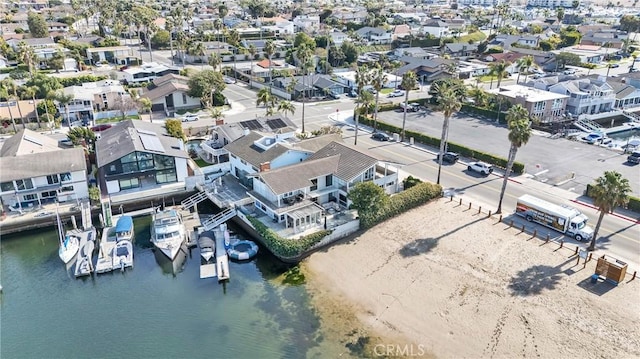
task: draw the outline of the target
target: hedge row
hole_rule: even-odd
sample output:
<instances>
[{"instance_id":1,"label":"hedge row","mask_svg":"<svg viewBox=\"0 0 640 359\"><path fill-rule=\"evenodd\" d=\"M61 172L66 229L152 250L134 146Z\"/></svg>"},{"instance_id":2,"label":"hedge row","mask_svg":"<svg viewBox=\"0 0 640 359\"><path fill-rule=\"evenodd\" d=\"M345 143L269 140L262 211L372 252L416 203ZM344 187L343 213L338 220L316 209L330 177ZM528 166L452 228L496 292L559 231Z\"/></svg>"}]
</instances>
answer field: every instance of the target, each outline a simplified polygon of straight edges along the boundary
<instances>
[{"instance_id":1,"label":"hedge row","mask_svg":"<svg viewBox=\"0 0 640 359\"><path fill-rule=\"evenodd\" d=\"M74 86L78 86L84 83L87 83L99 81L107 79L109 77L102 75L98 76L90 75L82 75L80 76L64 78L58 78L59 83L64 87Z\"/></svg>"},{"instance_id":2,"label":"hedge row","mask_svg":"<svg viewBox=\"0 0 640 359\"><path fill-rule=\"evenodd\" d=\"M491 110L483 108L468 104L463 104L460 111L469 114L483 116L495 120L498 116L496 111ZM506 114L502 111L499 116L499 123L504 124L506 123Z\"/></svg>"},{"instance_id":3,"label":"hedge row","mask_svg":"<svg viewBox=\"0 0 640 359\"><path fill-rule=\"evenodd\" d=\"M435 198L439 198L442 193L442 188L440 185L427 182L419 183L412 187L389 198L386 206L376 213L370 214L360 214L360 227L364 229L369 228L388 219L403 213L409 210L424 204Z\"/></svg>"},{"instance_id":4,"label":"hedge row","mask_svg":"<svg viewBox=\"0 0 640 359\"><path fill-rule=\"evenodd\" d=\"M483 152L472 149L452 142L448 142L448 150L451 151L456 152L462 156L493 164L495 167L506 168L507 163L507 159ZM440 144L440 139L410 130L405 130L405 137L413 137L416 142L439 148ZM401 128L382 122L378 121L377 126L378 129L394 133L401 133ZM518 174L523 174L525 169L523 163L515 162L512 169L513 173ZM370 126L373 126L373 120L360 116L360 123Z\"/></svg>"},{"instance_id":5,"label":"hedge row","mask_svg":"<svg viewBox=\"0 0 640 359\"><path fill-rule=\"evenodd\" d=\"M298 239L283 238L260 221L255 218L247 216L247 218L251 223L261 237L263 238L265 246L276 256L280 258L293 258L298 257L318 243L326 236L332 232L328 230L322 230L302 237Z\"/></svg>"},{"instance_id":6,"label":"hedge row","mask_svg":"<svg viewBox=\"0 0 640 359\"><path fill-rule=\"evenodd\" d=\"M625 209L627 209L633 211L637 213L640 213L640 198L629 196L629 201ZM587 184L587 187L585 193L586 196L592 198L591 193L592 184Z\"/></svg>"}]
</instances>

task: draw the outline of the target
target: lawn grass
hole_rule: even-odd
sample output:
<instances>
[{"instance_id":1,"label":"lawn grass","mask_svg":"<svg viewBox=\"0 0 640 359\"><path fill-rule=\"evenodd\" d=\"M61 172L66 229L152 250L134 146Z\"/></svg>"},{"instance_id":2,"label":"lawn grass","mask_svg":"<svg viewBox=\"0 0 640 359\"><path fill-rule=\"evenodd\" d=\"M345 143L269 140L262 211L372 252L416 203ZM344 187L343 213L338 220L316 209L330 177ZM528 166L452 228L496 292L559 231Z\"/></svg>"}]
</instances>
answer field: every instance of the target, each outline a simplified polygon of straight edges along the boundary
<instances>
[{"instance_id":1,"label":"lawn grass","mask_svg":"<svg viewBox=\"0 0 640 359\"><path fill-rule=\"evenodd\" d=\"M475 78L480 80L480 82L491 82L492 80L497 82L497 77L495 76L483 75Z\"/></svg>"},{"instance_id":2,"label":"lawn grass","mask_svg":"<svg viewBox=\"0 0 640 359\"><path fill-rule=\"evenodd\" d=\"M483 41L487 37L483 32L479 31L471 33L468 34L455 39L455 42L460 43L469 43L469 41L473 41L473 43L477 43Z\"/></svg>"},{"instance_id":3,"label":"lawn grass","mask_svg":"<svg viewBox=\"0 0 640 359\"><path fill-rule=\"evenodd\" d=\"M391 45L369 45L367 46L357 46L357 48L360 54L368 52L375 52L390 51L391 49Z\"/></svg>"},{"instance_id":4,"label":"lawn grass","mask_svg":"<svg viewBox=\"0 0 640 359\"><path fill-rule=\"evenodd\" d=\"M207 162L200 158L198 158L193 161L201 168L206 167L211 165L211 164Z\"/></svg>"},{"instance_id":5,"label":"lawn grass","mask_svg":"<svg viewBox=\"0 0 640 359\"><path fill-rule=\"evenodd\" d=\"M380 94L388 94L394 91L394 89L392 88L383 88L382 90L381 88Z\"/></svg>"},{"instance_id":6,"label":"lawn grass","mask_svg":"<svg viewBox=\"0 0 640 359\"><path fill-rule=\"evenodd\" d=\"M126 115L124 119L120 116L109 118L100 119L95 121L97 125L98 124L103 124L107 123L120 122L122 121L131 119L136 120L140 120L140 116L138 115Z\"/></svg>"}]
</instances>

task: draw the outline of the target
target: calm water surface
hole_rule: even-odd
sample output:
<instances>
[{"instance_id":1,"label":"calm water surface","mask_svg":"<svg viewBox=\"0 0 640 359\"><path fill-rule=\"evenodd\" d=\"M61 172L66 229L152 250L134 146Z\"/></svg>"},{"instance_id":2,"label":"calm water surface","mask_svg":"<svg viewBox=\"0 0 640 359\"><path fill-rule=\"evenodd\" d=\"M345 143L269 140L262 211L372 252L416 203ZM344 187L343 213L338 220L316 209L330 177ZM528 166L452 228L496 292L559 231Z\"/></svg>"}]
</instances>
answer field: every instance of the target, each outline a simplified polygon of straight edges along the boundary
<instances>
[{"instance_id":1,"label":"calm water surface","mask_svg":"<svg viewBox=\"0 0 640 359\"><path fill-rule=\"evenodd\" d=\"M305 287L283 285L275 279L288 268L263 250L251 263L230 263L231 282L220 286L215 278L199 279L200 256L196 247L181 265L174 265L153 250L149 240L150 217L135 218L134 269L123 273L119 271L77 280L67 271L57 255L58 243L55 229L1 237L1 283L5 290L0 296L0 358L274 358L335 357L345 348L323 341L318 318L309 301Z\"/></svg>"}]
</instances>

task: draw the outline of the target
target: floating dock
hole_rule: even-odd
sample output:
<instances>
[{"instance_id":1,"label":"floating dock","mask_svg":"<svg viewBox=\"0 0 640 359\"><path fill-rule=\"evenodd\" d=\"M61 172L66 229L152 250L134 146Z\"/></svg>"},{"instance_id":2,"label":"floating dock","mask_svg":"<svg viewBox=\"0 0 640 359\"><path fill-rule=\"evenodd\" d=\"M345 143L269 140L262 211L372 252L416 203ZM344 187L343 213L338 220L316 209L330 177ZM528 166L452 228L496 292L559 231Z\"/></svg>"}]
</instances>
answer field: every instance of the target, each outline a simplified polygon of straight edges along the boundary
<instances>
[{"instance_id":1,"label":"floating dock","mask_svg":"<svg viewBox=\"0 0 640 359\"><path fill-rule=\"evenodd\" d=\"M77 237L79 242L79 249L75 265L75 277L78 278L78 277L91 275L94 269L92 260L96 237L96 231L93 227L88 230L84 231L76 229L69 231L68 234Z\"/></svg>"},{"instance_id":2,"label":"floating dock","mask_svg":"<svg viewBox=\"0 0 640 359\"><path fill-rule=\"evenodd\" d=\"M107 227L103 229L102 237L99 246L99 252L97 262L95 268L95 273L105 273L110 272L114 269L113 266L113 251L116 246L117 240L116 242L115 227Z\"/></svg>"},{"instance_id":3,"label":"floating dock","mask_svg":"<svg viewBox=\"0 0 640 359\"><path fill-rule=\"evenodd\" d=\"M223 230L219 227L214 230L215 241L216 245L216 252L215 256L216 260L216 269L218 276L218 281L224 281L229 280L229 268L227 252L225 246L225 238Z\"/></svg>"}]
</instances>

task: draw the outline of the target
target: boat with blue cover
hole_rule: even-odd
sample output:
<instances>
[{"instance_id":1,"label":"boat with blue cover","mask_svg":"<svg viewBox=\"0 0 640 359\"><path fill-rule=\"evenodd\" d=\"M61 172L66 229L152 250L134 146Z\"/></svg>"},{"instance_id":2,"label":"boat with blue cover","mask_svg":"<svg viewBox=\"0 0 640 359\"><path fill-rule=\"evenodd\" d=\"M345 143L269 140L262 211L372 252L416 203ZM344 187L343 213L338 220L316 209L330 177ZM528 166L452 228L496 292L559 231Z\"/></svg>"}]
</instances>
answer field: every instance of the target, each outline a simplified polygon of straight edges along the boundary
<instances>
[{"instance_id":1,"label":"boat with blue cover","mask_svg":"<svg viewBox=\"0 0 640 359\"><path fill-rule=\"evenodd\" d=\"M134 230L133 217L124 215L119 218L116 224L115 230L116 236L116 241L118 242L122 240L133 241L134 234Z\"/></svg>"}]
</instances>

